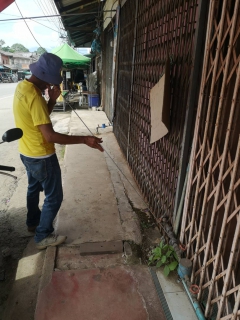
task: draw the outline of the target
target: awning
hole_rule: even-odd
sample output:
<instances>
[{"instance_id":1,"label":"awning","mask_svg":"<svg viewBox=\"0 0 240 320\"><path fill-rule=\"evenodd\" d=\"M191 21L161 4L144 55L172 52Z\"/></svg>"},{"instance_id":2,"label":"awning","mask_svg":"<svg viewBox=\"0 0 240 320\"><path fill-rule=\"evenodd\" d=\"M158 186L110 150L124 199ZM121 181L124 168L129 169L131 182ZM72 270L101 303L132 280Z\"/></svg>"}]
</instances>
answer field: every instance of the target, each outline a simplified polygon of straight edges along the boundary
<instances>
[{"instance_id":1,"label":"awning","mask_svg":"<svg viewBox=\"0 0 240 320\"><path fill-rule=\"evenodd\" d=\"M13 0L0 0L0 12L1 12L11 4L15 1Z\"/></svg>"},{"instance_id":2,"label":"awning","mask_svg":"<svg viewBox=\"0 0 240 320\"><path fill-rule=\"evenodd\" d=\"M69 46L67 43L66 43L52 50L52 54L53 53L61 58L63 62L63 67L67 69L78 68L84 68L89 67L91 59L84 56L80 54Z\"/></svg>"},{"instance_id":3,"label":"awning","mask_svg":"<svg viewBox=\"0 0 240 320\"><path fill-rule=\"evenodd\" d=\"M5 68L12 70L18 70L18 67L14 65L10 65L7 64L3 65ZM0 0L0 1L1 1L2 0Z\"/></svg>"},{"instance_id":4,"label":"awning","mask_svg":"<svg viewBox=\"0 0 240 320\"><path fill-rule=\"evenodd\" d=\"M99 19L99 15L102 11L105 3L105 1L95 0L53 0L58 10L61 17L62 22L66 31L68 31L68 35L70 35L70 39L73 43L75 47L91 47L91 44L96 35L92 32L97 28L98 23L98 19L102 20L102 14Z\"/></svg>"}]
</instances>

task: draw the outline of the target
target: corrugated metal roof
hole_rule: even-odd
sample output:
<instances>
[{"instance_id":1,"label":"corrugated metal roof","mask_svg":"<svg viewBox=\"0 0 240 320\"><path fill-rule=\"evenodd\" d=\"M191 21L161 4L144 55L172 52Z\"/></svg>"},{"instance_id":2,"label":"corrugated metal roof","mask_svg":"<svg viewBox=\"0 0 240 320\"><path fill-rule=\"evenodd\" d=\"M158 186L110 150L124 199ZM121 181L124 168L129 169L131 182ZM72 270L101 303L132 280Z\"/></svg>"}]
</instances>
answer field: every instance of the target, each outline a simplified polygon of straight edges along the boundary
<instances>
[{"instance_id":1,"label":"corrugated metal roof","mask_svg":"<svg viewBox=\"0 0 240 320\"><path fill-rule=\"evenodd\" d=\"M0 49L0 54L4 54L3 55L12 57L13 55L13 53L1 50Z\"/></svg>"},{"instance_id":2,"label":"corrugated metal roof","mask_svg":"<svg viewBox=\"0 0 240 320\"><path fill-rule=\"evenodd\" d=\"M103 7L105 2L104 1L94 0L54 0L57 8L61 16L62 21L65 28L68 32L68 34L76 47L90 47L95 35L93 32L98 26L98 24L101 24L102 14Z\"/></svg>"}]
</instances>

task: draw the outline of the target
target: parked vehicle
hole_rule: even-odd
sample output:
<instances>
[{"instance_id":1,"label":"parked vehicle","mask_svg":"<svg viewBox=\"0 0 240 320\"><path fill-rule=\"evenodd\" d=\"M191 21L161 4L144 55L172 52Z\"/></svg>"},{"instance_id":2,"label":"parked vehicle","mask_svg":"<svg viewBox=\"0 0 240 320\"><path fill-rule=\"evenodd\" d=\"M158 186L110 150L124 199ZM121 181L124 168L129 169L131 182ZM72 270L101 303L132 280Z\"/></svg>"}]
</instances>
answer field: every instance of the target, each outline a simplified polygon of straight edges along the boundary
<instances>
[{"instance_id":1,"label":"parked vehicle","mask_svg":"<svg viewBox=\"0 0 240 320\"><path fill-rule=\"evenodd\" d=\"M31 76L31 72L25 71L18 71L17 77L18 75L18 81L25 80L23 79L27 79Z\"/></svg>"},{"instance_id":2,"label":"parked vehicle","mask_svg":"<svg viewBox=\"0 0 240 320\"><path fill-rule=\"evenodd\" d=\"M11 142L17 140L21 138L23 134L23 131L19 128L13 128L15 129L11 129L5 132L2 137L2 141L0 143L1 144L5 142ZM0 165L0 174L7 175L12 177L15 179L17 179L18 178L13 175L3 172L1 171L15 171L15 167L6 166Z\"/></svg>"},{"instance_id":3,"label":"parked vehicle","mask_svg":"<svg viewBox=\"0 0 240 320\"><path fill-rule=\"evenodd\" d=\"M19 81L18 80L17 74L5 72L1 72L0 78L1 76L1 82L10 83L15 82Z\"/></svg>"}]
</instances>

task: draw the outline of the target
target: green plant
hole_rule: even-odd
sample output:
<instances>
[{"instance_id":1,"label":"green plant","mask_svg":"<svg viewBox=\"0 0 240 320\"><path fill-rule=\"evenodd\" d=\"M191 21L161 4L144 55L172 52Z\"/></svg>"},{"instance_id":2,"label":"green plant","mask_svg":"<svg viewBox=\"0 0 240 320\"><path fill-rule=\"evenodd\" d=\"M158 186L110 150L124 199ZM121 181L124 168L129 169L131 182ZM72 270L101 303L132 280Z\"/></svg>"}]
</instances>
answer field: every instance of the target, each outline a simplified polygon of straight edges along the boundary
<instances>
[{"instance_id":1,"label":"green plant","mask_svg":"<svg viewBox=\"0 0 240 320\"><path fill-rule=\"evenodd\" d=\"M178 257L174 249L171 245L166 244L165 245L163 241L161 241L158 246L153 249L152 250L150 255L148 264L151 265L156 265L156 267L164 266L164 276L168 276L170 272L176 269L178 265Z\"/></svg>"}]
</instances>

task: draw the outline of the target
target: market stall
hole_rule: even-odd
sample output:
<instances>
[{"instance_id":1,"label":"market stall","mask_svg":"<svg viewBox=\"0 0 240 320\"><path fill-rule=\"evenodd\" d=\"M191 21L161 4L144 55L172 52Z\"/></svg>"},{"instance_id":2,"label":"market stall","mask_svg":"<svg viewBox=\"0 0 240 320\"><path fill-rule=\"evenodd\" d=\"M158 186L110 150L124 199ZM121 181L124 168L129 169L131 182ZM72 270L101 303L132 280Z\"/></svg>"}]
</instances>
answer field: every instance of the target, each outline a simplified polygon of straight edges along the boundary
<instances>
[{"instance_id":1,"label":"market stall","mask_svg":"<svg viewBox=\"0 0 240 320\"><path fill-rule=\"evenodd\" d=\"M80 54L72 48L66 43L52 50L52 54L53 53L61 58L63 62L63 70L62 74L63 78L62 90L64 94L64 96L69 97L69 95L66 95L66 90L73 94L80 92L79 83L84 83L90 65L91 59L84 56ZM61 96L58 102L60 103L62 102L65 109L65 99Z\"/></svg>"}]
</instances>

